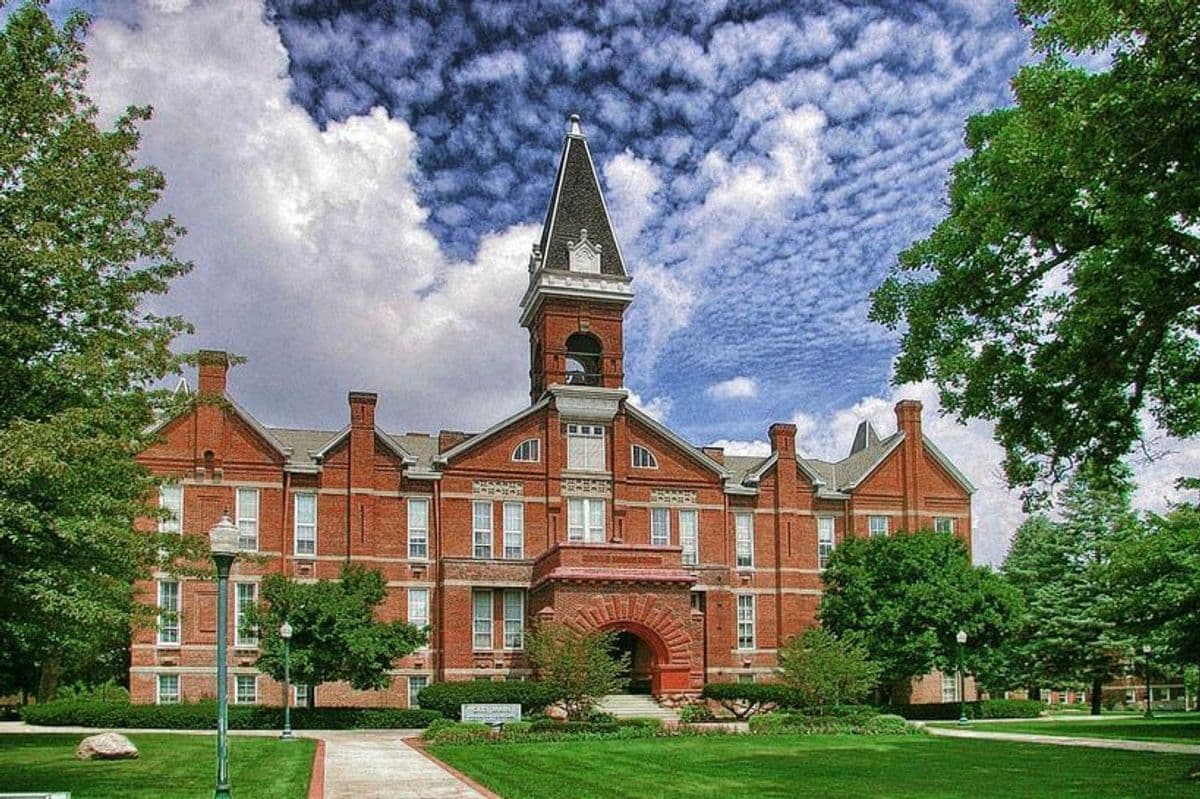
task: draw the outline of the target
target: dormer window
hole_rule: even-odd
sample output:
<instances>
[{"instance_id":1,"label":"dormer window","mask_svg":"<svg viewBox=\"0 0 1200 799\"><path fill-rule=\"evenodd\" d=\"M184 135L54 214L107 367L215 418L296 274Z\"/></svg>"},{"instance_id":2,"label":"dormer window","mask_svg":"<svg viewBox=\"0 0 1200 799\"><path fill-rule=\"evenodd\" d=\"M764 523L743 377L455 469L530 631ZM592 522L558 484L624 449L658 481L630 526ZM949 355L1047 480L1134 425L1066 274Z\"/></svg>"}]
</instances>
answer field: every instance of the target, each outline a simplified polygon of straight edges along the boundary
<instances>
[{"instance_id":1,"label":"dormer window","mask_svg":"<svg viewBox=\"0 0 1200 799\"><path fill-rule=\"evenodd\" d=\"M581 228L579 241L569 241L567 246L569 271L596 274L601 273L601 245L591 241L588 236L587 228Z\"/></svg>"},{"instance_id":2,"label":"dormer window","mask_svg":"<svg viewBox=\"0 0 1200 799\"><path fill-rule=\"evenodd\" d=\"M658 464L655 455L648 449L642 445L634 444L632 447L632 465L634 468L649 469L658 469Z\"/></svg>"},{"instance_id":3,"label":"dormer window","mask_svg":"<svg viewBox=\"0 0 1200 799\"><path fill-rule=\"evenodd\" d=\"M517 445L512 454L512 461L517 462L540 462L540 439L533 438L524 441Z\"/></svg>"}]
</instances>

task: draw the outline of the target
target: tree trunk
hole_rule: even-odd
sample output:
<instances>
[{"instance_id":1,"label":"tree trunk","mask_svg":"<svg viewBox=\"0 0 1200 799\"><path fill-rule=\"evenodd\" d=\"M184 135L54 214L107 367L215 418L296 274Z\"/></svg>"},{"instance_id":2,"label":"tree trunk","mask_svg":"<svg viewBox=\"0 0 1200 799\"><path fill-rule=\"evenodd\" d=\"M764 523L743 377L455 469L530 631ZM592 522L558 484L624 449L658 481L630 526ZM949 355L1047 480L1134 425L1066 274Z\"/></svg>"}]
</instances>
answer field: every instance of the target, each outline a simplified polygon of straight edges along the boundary
<instances>
[{"instance_id":1,"label":"tree trunk","mask_svg":"<svg viewBox=\"0 0 1200 799\"><path fill-rule=\"evenodd\" d=\"M1094 716L1101 716L1102 704L1102 680L1099 678L1093 678L1091 685L1091 707L1090 714Z\"/></svg>"},{"instance_id":2,"label":"tree trunk","mask_svg":"<svg viewBox=\"0 0 1200 799\"><path fill-rule=\"evenodd\" d=\"M51 701L55 695L61 673L61 664L57 655L50 655L42 662L36 697L38 704Z\"/></svg>"}]
</instances>

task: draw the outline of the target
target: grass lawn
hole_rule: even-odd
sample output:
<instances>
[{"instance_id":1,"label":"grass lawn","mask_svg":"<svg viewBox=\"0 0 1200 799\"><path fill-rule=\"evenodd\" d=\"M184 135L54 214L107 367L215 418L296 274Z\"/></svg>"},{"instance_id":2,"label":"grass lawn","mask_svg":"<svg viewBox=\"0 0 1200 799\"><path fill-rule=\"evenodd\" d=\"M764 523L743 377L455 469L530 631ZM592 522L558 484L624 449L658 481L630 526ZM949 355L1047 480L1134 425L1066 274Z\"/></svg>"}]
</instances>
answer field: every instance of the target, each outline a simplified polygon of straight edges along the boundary
<instances>
[{"instance_id":1,"label":"grass lawn","mask_svg":"<svg viewBox=\"0 0 1200 799\"><path fill-rule=\"evenodd\" d=\"M78 761L73 751L86 734L0 734L0 792L37 791L70 791L73 799L159 799L163 797L211 797L215 779L215 736L156 734L128 735L140 751L139 759L119 761ZM302 799L307 796L315 742L306 738L287 743L268 737L230 736L230 778L234 796L262 799Z\"/></svg>"},{"instance_id":2,"label":"grass lawn","mask_svg":"<svg viewBox=\"0 0 1200 799\"><path fill-rule=\"evenodd\" d=\"M437 745L429 751L508 799L611 797L748 797L770 799L789 797L987 798L1041 797L1101 799L1107 797L1200 797L1200 787L1183 776L1200 758L1185 756L974 740L937 739L930 736L734 736L616 741L595 740L537 744Z\"/></svg>"},{"instance_id":3,"label":"grass lawn","mask_svg":"<svg viewBox=\"0 0 1200 799\"><path fill-rule=\"evenodd\" d=\"M1024 733L1062 736L1154 741L1171 743L1200 744L1200 714L1189 713L1158 717L1148 720L1144 719L1080 721L1030 721L997 723L971 722L969 729L1001 732Z\"/></svg>"}]
</instances>

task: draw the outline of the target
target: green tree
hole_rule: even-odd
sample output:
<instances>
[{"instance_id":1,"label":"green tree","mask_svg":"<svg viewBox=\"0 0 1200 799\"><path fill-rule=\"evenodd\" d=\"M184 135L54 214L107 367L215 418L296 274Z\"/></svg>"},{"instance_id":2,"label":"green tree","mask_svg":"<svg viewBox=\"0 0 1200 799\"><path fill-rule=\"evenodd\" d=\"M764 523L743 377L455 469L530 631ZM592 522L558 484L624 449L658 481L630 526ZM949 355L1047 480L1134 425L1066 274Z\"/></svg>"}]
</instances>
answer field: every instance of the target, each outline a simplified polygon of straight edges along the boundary
<instances>
[{"instance_id":1,"label":"green tree","mask_svg":"<svg viewBox=\"0 0 1200 799\"><path fill-rule=\"evenodd\" d=\"M172 253L181 229L172 218L151 216L165 184L157 169L134 166L139 141L138 124L149 118L149 108L129 108L106 130L96 125L97 110L85 93L84 17L74 14L58 29L38 3L14 9L0 32L0 379L0 670L1 690L36 690L41 699L51 698L62 674L80 674L98 656L119 646L132 622L151 620L134 595L133 585L157 559L160 542L134 531L134 519L157 512L146 505L155 483L133 458L149 441L145 431L165 396L145 388L178 367L168 345L187 324L145 312L146 299L166 292L170 281L191 268Z\"/></svg>"},{"instance_id":2,"label":"green tree","mask_svg":"<svg viewBox=\"0 0 1200 799\"><path fill-rule=\"evenodd\" d=\"M982 672L994 660L994 650L1004 644L1019 615L1020 600L1015 591L990 569L972 566L966 546L950 533L922 532L848 539L836 548L823 575L825 590L817 612L822 626L834 635L859 642L879 668L880 682L889 695L904 694L911 679L937 669L948 673L958 668L956 635L961 629L969 635L965 666L970 673Z\"/></svg>"},{"instance_id":3,"label":"green tree","mask_svg":"<svg viewBox=\"0 0 1200 799\"><path fill-rule=\"evenodd\" d=\"M580 632L565 625L553 622L544 622L534 626L526 634L525 651L534 667L536 679L551 686L554 694L560 698L571 720L585 719L600 698L623 688L628 682L627 674L630 667L629 653L613 656L617 634L616 630Z\"/></svg>"},{"instance_id":4,"label":"green tree","mask_svg":"<svg viewBox=\"0 0 1200 799\"><path fill-rule=\"evenodd\" d=\"M1180 438L1200 433L1200 149L1200 66L1195 56L1200 29L1200 4L1187 0L1017 0L1018 13L1046 58L1022 69L1013 80L1016 105L976 116L965 125L969 155L954 167L949 188L949 215L928 237L910 246L873 296L872 318L894 329L905 327L895 379L899 382L934 380L944 408L960 417L994 419L1010 484L1030 487L1026 498L1035 499L1042 478L1061 479L1083 460L1106 466L1117 463L1141 438L1140 414L1147 407L1158 424ZM1063 55L1113 49L1111 69L1093 73L1072 66Z\"/></svg>"},{"instance_id":5,"label":"green tree","mask_svg":"<svg viewBox=\"0 0 1200 799\"><path fill-rule=\"evenodd\" d=\"M1137 536L1137 521L1130 508L1131 485L1126 470L1111 474L1086 466L1071 481L1063 496L1061 523L1035 516L1020 528L1002 569L1007 581L1020 592L1025 602L1020 631L1008 653L1009 673L1027 685L1065 685L1082 683L1090 686L1093 714L1101 713L1101 685L1124 671L1131 642L1117 621L1120 589L1110 565L1119 546Z\"/></svg>"},{"instance_id":6,"label":"green tree","mask_svg":"<svg viewBox=\"0 0 1200 799\"><path fill-rule=\"evenodd\" d=\"M377 690L389 686L394 661L417 650L428 642L427 631L403 621L383 622L376 618L377 608L387 597L385 580L380 572L355 565L343 567L340 579L301 583L279 574L269 574L263 579L261 601L246 611L243 622L246 631L258 631L260 653L256 667L281 683L284 676L284 641L278 633L285 620L294 629L289 648L290 677L293 683L315 686L331 681L345 681L357 690Z\"/></svg>"},{"instance_id":7,"label":"green tree","mask_svg":"<svg viewBox=\"0 0 1200 799\"><path fill-rule=\"evenodd\" d=\"M838 638L824 628L812 628L790 639L779 652L780 674L783 681L794 691L798 701L805 707L822 707L859 701L877 685L880 669L869 657L865 649L854 642Z\"/></svg>"}]
</instances>

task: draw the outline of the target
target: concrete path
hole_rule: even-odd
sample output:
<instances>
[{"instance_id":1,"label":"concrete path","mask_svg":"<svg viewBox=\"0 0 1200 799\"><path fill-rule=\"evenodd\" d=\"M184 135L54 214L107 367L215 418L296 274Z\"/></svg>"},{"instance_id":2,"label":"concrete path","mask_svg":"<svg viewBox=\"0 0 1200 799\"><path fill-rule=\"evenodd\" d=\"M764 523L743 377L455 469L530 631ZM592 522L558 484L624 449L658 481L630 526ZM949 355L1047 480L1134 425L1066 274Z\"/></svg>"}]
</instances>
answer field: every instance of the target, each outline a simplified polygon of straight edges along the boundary
<instances>
[{"instance_id":1,"label":"concrete path","mask_svg":"<svg viewBox=\"0 0 1200 799\"><path fill-rule=\"evenodd\" d=\"M1200 755L1200 745L1145 741L1128 740L996 732L933 726L927 724L925 728L930 734L940 737L1006 741L1135 751L1157 752Z\"/></svg>"}]
</instances>

